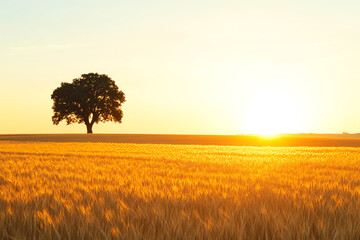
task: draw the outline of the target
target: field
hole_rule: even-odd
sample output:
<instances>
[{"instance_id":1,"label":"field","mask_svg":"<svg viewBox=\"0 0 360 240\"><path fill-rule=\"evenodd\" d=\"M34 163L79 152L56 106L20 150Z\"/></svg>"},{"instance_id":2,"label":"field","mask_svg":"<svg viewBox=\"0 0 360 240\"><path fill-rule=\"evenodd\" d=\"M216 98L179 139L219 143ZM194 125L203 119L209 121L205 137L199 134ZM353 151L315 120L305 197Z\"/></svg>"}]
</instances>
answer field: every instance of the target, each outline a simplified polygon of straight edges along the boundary
<instances>
[{"instance_id":1,"label":"field","mask_svg":"<svg viewBox=\"0 0 360 240\"><path fill-rule=\"evenodd\" d=\"M360 148L342 147L266 147L187 145L73 142L29 142L0 141L0 239L360 239Z\"/></svg>"}]
</instances>

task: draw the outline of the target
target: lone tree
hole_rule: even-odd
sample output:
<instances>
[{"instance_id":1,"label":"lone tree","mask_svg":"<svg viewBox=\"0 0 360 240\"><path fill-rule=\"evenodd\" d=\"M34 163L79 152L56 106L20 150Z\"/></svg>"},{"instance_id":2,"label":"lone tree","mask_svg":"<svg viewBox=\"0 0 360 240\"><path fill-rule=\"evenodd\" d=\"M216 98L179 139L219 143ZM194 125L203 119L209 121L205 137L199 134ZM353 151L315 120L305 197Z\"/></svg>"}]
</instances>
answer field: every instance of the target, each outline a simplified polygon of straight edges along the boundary
<instances>
[{"instance_id":1,"label":"lone tree","mask_svg":"<svg viewBox=\"0 0 360 240\"><path fill-rule=\"evenodd\" d=\"M92 133L92 128L94 123L112 121L121 123L123 112L121 109L121 105L125 102L125 94L119 90L117 86L113 80L105 74L90 73L88 74L84 74L79 78L75 78L72 83L61 83L61 86L54 90L51 96L53 103L54 114L52 118L53 124L58 125L62 120L66 120L67 125L74 123L85 123L87 129L87 133Z\"/></svg>"}]
</instances>

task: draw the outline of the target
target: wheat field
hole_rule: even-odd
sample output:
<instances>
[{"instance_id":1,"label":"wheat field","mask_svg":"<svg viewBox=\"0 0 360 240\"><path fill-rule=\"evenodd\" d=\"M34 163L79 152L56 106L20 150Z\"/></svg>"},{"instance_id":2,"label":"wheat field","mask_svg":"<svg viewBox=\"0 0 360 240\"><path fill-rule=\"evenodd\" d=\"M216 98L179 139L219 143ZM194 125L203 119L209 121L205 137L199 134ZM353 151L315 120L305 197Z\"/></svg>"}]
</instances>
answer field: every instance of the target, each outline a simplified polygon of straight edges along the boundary
<instances>
[{"instance_id":1,"label":"wheat field","mask_svg":"<svg viewBox=\"0 0 360 240\"><path fill-rule=\"evenodd\" d=\"M249 147L180 145L105 143L53 143L0 141L0 239L360 239L360 148L324 147Z\"/></svg>"}]
</instances>

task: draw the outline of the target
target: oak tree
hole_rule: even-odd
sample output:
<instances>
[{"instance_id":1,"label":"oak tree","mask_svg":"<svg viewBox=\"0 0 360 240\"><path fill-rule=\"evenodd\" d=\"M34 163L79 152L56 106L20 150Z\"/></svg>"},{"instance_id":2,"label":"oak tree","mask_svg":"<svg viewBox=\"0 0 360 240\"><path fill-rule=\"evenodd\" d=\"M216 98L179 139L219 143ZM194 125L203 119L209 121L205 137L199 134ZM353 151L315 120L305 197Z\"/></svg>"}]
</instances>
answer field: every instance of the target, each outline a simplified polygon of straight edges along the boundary
<instances>
[{"instance_id":1,"label":"oak tree","mask_svg":"<svg viewBox=\"0 0 360 240\"><path fill-rule=\"evenodd\" d=\"M51 98L53 101L53 108L54 114L52 118L53 124L57 125L64 119L68 125L72 123L84 123L87 128L87 133L92 133L92 128L95 123L111 121L121 123L123 115L121 107L125 100L125 94L122 92L111 78L104 74L92 73L84 74L79 78L75 78L71 83L62 82L60 87L56 88L52 93Z\"/></svg>"}]
</instances>

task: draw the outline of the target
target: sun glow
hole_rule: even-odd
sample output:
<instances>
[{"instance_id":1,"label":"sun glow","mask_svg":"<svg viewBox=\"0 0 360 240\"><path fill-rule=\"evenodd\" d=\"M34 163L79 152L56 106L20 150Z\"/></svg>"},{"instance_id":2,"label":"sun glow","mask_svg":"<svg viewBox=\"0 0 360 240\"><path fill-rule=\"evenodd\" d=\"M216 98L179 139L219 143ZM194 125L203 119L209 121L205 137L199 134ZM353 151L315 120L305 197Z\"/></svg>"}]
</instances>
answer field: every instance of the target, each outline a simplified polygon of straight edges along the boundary
<instances>
[{"instance_id":1,"label":"sun glow","mask_svg":"<svg viewBox=\"0 0 360 240\"><path fill-rule=\"evenodd\" d=\"M301 122L301 111L299 102L297 102L295 97L283 89L271 87L272 88L263 88L252 94L249 98L244 114L244 123L246 134L257 134L269 136L284 133L298 133Z\"/></svg>"}]
</instances>

